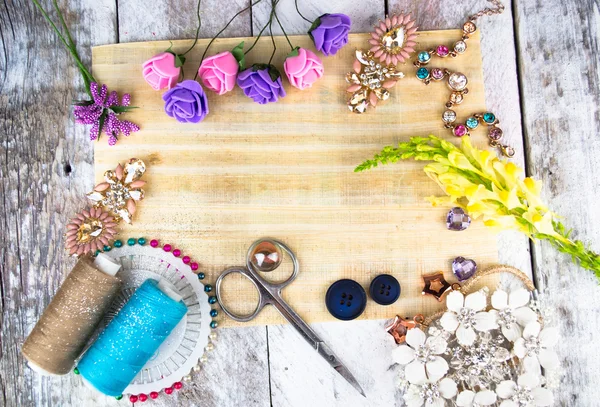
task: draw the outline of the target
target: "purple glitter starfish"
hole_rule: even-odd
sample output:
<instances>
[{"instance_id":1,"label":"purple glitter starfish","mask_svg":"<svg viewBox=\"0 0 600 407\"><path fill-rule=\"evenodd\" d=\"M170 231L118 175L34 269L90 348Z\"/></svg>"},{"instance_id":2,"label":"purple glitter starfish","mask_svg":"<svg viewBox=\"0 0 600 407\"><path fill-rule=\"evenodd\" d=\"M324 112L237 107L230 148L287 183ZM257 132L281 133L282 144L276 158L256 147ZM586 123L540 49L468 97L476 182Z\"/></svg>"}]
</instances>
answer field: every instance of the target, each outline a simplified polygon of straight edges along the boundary
<instances>
[{"instance_id":1,"label":"purple glitter starfish","mask_svg":"<svg viewBox=\"0 0 600 407\"><path fill-rule=\"evenodd\" d=\"M97 140L103 130L109 137L108 142L111 146L117 143L117 136L121 133L126 136L141 129L137 125L131 122L117 119L117 115L131 109L130 105L130 94L124 94L120 104L119 103L117 91L112 91L109 95L106 85L102 85L98 91L98 84L94 82L90 84L90 90L94 101L88 101L77 104L74 109L74 114L77 123L92 125L90 132L90 140Z\"/></svg>"}]
</instances>

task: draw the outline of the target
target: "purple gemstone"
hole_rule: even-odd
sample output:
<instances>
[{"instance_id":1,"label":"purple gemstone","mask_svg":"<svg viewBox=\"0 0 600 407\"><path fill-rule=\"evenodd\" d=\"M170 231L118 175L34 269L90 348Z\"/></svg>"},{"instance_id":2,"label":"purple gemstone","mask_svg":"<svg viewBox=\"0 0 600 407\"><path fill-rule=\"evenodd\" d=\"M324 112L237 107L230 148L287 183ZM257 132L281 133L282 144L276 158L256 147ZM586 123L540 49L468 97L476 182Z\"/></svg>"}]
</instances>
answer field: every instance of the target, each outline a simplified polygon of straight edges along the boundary
<instances>
[{"instance_id":1,"label":"purple gemstone","mask_svg":"<svg viewBox=\"0 0 600 407\"><path fill-rule=\"evenodd\" d=\"M477 266L476 262L470 259L466 259L463 257L456 257L452 263L453 272L460 282L468 279L474 275L477 270Z\"/></svg>"},{"instance_id":2,"label":"purple gemstone","mask_svg":"<svg viewBox=\"0 0 600 407\"><path fill-rule=\"evenodd\" d=\"M459 207L454 207L448 212L447 219L447 229L455 231L461 231L467 229L471 223L471 219L469 215L465 213L463 209Z\"/></svg>"}]
</instances>

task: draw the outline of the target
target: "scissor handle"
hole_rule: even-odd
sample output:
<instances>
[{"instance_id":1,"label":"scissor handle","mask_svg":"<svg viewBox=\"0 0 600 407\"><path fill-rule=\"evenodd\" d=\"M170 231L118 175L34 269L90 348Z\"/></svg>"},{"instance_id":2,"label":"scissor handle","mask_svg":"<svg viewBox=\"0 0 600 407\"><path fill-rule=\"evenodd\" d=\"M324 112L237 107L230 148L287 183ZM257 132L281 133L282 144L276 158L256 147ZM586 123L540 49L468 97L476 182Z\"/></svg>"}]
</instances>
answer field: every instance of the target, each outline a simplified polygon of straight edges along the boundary
<instances>
[{"instance_id":1,"label":"scissor handle","mask_svg":"<svg viewBox=\"0 0 600 407\"><path fill-rule=\"evenodd\" d=\"M233 268L226 269L218 278L215 285L217 299L223 311L231 318L239 322L246 322L252 320L262 309L268 302L268 298L263 294L264 288L261 287L255 277L250 270L242 267L231 267ZM259 300L254 311L247 315L239 315L227 309L221 295L221 285L224 278L228 275L233 273L237 273L242 275L252 282L259 294Z\"/></svg>"},{"instance_id":2,"label":"scissor handle","mask_svg":"<svg viewBox=\"0 0 600 407\"><path fill-rule=\"evenodd\" d=\"M299 265L296 256L288 246L282 242L271 238L264 238L256 241L249 247L246 258L246 263L247 267L254 275L259 282L263 283L263 286L277 290L277 294L279 294L281 290L291 283L297 276L299 271ZM282 282L274 283L269 282L260 276L260 271L255 269L251 261L252 254L255 247L264 242L270 242L282 249L290 258L293 264L293 271L289 278Z\"/></svg>"},{"instance_id":3,"label":"scissor handle","mask_svg":"<svg viewBox=\"0 0 600 407\"><path fill-rule=\"evenodd\" d=\"M299 273L299 265L296 257L289 247L282 242L272 239L260 239L251 245L247 257L247 267L233 267L226 270L219 276L216 282L215 287L217 299L221 307L226 314L233 319L239 322L246 322L251 320L258 315L258 314L266 304L273 304L283 302L281 295L281 290L293 281ZM293 271L289 278L282 282L278 283L272 283L264 279L253 266L250 260L251 254L256 246L264 241L268 241L278 246L288 254L293 264ZM238 273L250 280L257 290L259 295L259 301L254 311L246 315L239 315L227 309L221 295L221 285L224 278L228 275L233 273Z\"/></svg>"}]
</instances>

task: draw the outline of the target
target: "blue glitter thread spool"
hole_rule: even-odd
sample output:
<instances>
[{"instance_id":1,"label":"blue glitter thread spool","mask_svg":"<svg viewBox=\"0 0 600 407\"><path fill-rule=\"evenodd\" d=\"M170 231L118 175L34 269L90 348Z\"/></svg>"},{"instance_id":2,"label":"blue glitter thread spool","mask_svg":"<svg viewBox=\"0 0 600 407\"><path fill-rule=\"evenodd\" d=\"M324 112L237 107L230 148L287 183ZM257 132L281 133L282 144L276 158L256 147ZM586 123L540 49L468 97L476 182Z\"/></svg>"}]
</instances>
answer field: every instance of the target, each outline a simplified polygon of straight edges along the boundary
<instances>
[{"instance_id":1,"label":"blue glitter thread spool","mask_svg":"<svg viewBox=\"0 0 600 407\"><path fill-rule=\"evenodd\" d=\"M144 282L136 291L84 355L77 366L82 377L95 388L102 393L111 396L119 396L135 377L185 315L188 309L183 302L172 299L159 288L157 281L149 279Z\"/></svg>"}]
</instances>

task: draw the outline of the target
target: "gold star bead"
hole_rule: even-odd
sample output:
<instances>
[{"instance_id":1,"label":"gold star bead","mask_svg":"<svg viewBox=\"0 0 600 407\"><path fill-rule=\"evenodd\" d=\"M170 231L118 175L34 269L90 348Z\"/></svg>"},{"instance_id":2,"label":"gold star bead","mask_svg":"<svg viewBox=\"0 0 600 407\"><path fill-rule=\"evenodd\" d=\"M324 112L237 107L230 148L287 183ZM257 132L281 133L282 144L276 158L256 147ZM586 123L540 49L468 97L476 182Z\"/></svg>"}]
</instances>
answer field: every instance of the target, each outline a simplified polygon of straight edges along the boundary
<instances>
[{"instance_id":1,"label":"gold star bead","mask_svg":"<svg viewBox=\"0 0 600 407\"><path fill-rule=\"evenodd\" d=\"M451 289L451 286L445 279L442 272L438 272L433 274L425 275L422 277L424 281L424 287L422 291L422 295L429 295L434 296L441 303L443 295Z\"/></svg>"}]
</instances>

